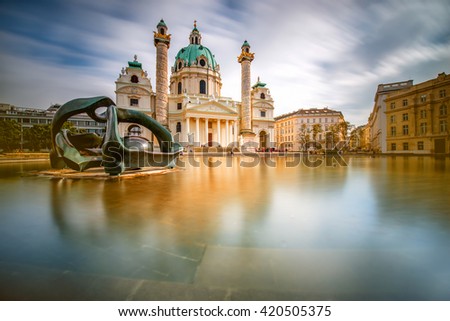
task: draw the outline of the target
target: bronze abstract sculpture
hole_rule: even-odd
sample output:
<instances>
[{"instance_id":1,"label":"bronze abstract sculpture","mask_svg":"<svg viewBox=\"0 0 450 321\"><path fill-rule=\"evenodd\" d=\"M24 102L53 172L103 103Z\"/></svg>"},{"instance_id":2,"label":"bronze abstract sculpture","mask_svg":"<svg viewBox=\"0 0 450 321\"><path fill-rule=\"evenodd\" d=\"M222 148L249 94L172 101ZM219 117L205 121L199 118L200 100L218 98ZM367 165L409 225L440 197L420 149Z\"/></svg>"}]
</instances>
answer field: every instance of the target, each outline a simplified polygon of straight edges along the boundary
<instances>
[{"instance_id":1,"label":"bronze abstract sculpture","mask_svg":"<svg viewBox=\"0 0 450 321\"><path fill-rule=\"evenodd\" d=\"M174 142L171 133L154 119L140 111L118 108L110 98L103 96L98 97L74 99L61 106L55 114L52 123L52 149L50 153L51 167L56 168L63 168L67 166L75 170L80 171L95 167L103 167L106 173L113 175L119 175L126 169L132 169L151 166L166 167L173 167L176 159L182 150L182 146ZM66 129L62 129L63 125L72 115L85 113L98 123L106 123L106 132L104 137L91 133L74 134ZM138 124L150 130L158 142L160 151L153 151L153 143L142 137L129 136L121 137L118 125L122 122ZM105 111L101 113L96 110L106 107Z\"/></svg>"}]
</instances>

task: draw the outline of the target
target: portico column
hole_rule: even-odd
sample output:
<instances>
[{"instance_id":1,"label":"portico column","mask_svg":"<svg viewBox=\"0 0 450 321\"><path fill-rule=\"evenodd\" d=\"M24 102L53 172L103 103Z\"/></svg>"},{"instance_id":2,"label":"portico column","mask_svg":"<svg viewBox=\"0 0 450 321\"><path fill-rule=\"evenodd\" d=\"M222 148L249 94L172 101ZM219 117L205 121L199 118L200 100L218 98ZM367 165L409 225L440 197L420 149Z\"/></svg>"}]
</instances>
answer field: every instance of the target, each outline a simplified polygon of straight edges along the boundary
<instances>
[{"instance_id":1,"label":"portico column","mask_svg":"<svg viewBox=\"0 0 450 321\"><path fill-rule=\"evenodd\" d=\"M194 118L196 119L196 127L195 142L199 144L200 144L200 139L199 124L199 119L198 117Z\"/></svg>"},{"instance_id":2,"label":"portico column","mask_svg":"<svg viewBox=\"0 0 450 321\"><path fill-rule=\"evenodd\" d=\"M234 131L233 138L233 142L236 147L237 143L237 121L234 121Z\"/></svg>"},{"instance_id":3,"label":"portico column","mask_svg":"<svg viewBox=\"0 0 450 321\"><path fill-rule=\"evenodd\" d=\"M188 117L186 117L186 138L188 143L189 143L189 139L190 125L189 127L190 118Z\"/></svg>"},{"instance_id":4,"label":"portico column","mask_svg":"<svg viewBox=\"0 0 450 321\"><path fill-rule=\"evenodd\" d=\"M217 119L217 140L219 145L223 145L221 143L221 137L220 133L221 129L220 124L220 119Z\"/></svg>"},{"instance_id":5,"label":"portico column","mask_svg":"<svg viewBox=\"0 0 450 321\"><path fill-rule=\"evenodd\" d=\"M229 123L228 118L225 122L226 133L225 140L225 145L228 146L229 142Z\"/></svg>"},{"instance_id":6,"label":"portico column","mask_svg":"<svg viewBox=\"0 0 450 321\"><path fill-rule=\"evenodd\" d=\"M208 118L205 118L205 144L207 147L208 143Z\"/></svg>"}]
</instances>

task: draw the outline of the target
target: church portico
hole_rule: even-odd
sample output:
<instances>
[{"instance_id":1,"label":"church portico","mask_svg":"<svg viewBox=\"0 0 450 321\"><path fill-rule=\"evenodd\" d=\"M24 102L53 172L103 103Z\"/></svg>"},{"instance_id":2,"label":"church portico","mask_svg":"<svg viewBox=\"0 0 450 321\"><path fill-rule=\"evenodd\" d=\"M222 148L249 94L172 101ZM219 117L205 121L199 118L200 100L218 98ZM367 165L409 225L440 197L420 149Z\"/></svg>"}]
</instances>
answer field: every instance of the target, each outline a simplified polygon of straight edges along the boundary
<instances>
[{"instance_id":1,"label":"church portico","mask_svg":"<svg viewBox=\"0 0 450 321\"><path fill-rule=\"evenodd\" d=\"M230 117L220 117L210 116L206 117L202 115L189 114L191 115L186 116L184 122L184 129L181 130L182 143L188 146L200 147L203 146L217 146L226 147L231 143L236 141L235 128L236 122L234 118Z\"/></svg>"}]
</instances>

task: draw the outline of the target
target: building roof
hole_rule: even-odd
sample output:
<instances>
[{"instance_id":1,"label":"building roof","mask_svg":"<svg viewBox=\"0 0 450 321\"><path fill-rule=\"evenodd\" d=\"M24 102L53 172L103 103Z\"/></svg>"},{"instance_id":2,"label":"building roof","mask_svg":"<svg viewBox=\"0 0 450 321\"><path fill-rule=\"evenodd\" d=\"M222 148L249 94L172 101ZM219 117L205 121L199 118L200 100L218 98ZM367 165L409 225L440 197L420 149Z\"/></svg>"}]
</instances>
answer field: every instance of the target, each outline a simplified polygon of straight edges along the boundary
<instances>
[{"instance_id":1,"label":"building roof","mask_svg":"<svg viewBox=\"0 0 450 321\"><path fill-rule=\"evenodd\" d=\"M128 65L131 69L132 68L142 69L142 64L137 61L128 61Z\"/></svg>"},{"instance_id":2,"label":"building roof","mask_svg":"<svg viewBox=\"0 0 450 321\"><path fill-rule=\"evenodd\" d=\"M264 88L266 85L266 83L263 83L261 82L259 76L256 84L252 86L253 89L258 88Z\"/></svg>"},{"instance_id":3,"label":"building roof","mask_svg":"<svg viewBox=\"0 0 450 321\"><path fill-rule=\"evenodd\" d=\"M162 26L167 27L163 19L161 19L157 26L158 27Z\"/></svg>"},{"instance_id":4,"label":"building roof","mask_svg":"<svg viewBox=\"0 0 450 321\"><path fill-rule=\"evenodd\" d=\"M330 115L334 115L338 114L342 116L342 112L331 109L330 110L328 107L322 108L299 109L290 113L284 114L273 118L276 120L279 120L285 118L287 118L293 116L319 116Z\"/></svg>"},{"instance_id":5,"label":"building roof","mask_svg":"<svg viewBox=\"0 0 450 321\"><path fill-rule=\"evenodd\" d=\"M242 46L241 47L241 48L246 46L250 47L250 45L247 40L245 40Z\"/></svg>"},{"instance_id":6,"label":"building roof","mask_svg":"<svg viewBox=\"0 0 450 321\"><path fill-rule=\"evenodd\" d=\"M177 69L177 65L179 60L184 61L187 66L195 65L197 62L199 57L204 56L207 60L207 62L214 71L217 67L217 63L214 56L210 50L210 49L202 45L191 44L183 48L176 54L174 68Z\"/></svg>"}]
</instances>

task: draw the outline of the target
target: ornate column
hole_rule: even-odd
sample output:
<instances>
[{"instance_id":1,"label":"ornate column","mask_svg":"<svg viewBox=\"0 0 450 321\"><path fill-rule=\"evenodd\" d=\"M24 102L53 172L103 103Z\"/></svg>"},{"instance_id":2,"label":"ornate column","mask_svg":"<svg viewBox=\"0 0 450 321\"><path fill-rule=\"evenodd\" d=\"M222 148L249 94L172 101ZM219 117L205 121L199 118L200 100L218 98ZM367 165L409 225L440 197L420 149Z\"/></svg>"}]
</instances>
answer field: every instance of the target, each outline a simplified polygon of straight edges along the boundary
<instances>
[{"instance_id":1,"label":"ornate column","mask_svg":"<svg viewBox=\"0 0 450 321\"><path fill-rule=\"evenodd\" d=\"M156 101L155 112L156 120L168 129L168 49L170 46L170 34L167 33L168 29L164 21L161 19L157 26L157 31L154 32L154 44L156 48Z\"/></svg>"},{"instance_id":2,"label":"ornate column","mask_svg":"<svg viewBox=\"0 0 450 321\"><path fill-rule=\"evenodd\" d=\"M241 122L240 135L242 135L242 144L250 143L255 141L256 136L252 129L252 121L251 98L251 63L254 58L254 53L250 53L250 44L245 40L241 48L241 53L239 57L238 56L238 61L241 65L241 108L240 112Z\"/></svg>"},{"instance_id":3,"label":"ornate column","mask_svg":"<svg viewBox=\"0 0 450 321\"><path fill-rule=\"evenodd\" d=\"M238 61L241 65L241 109L240 113L241 119L241 134L244 133L252 132L251 115L251 63L254 58L254 54L250 52L250 46L246 40L241 48L241 53L239 57L238 56Z\"/></svg>"}]
</instances>

